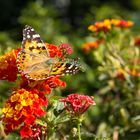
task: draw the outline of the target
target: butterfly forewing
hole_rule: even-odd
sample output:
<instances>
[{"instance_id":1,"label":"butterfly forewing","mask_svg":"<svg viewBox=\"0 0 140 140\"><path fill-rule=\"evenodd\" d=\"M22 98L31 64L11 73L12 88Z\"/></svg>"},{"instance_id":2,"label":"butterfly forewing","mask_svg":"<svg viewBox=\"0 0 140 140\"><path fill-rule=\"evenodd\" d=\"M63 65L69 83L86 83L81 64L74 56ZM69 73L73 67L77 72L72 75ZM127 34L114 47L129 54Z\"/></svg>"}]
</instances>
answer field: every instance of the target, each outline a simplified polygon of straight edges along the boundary
<instances>
[{"instance_id":1,"label":"butterfly forewing","mask_svg":"<svg viewBox=\"0 0 140 140\"><path fill-rule=\"evenodd\" d=\"M32 67L35 67L33 66L42 62L47 59L49 59L49 54L47 50L46 46L41 39L39 34L37 34L33 28L29 26L26 25L24 30L23 31L23 35L22 48L21 52L19 52L17 59L17 65L20 72L22 71L25 75L27 73L28 69L32 69Z\"/></svg>"},{"instance_id":2,"label":"butterfly forewing","mask_svg":"<svg viewBox=\"0 0 140 140\"><path fill-rule=\"evenodd\" d=\"M33 28L27 25L26 25L24 30L23 31L23 37L22 46L23 50L27 51L29 53L43 53L48 56L49 56L49 54L45 44L41 39L40 35L38 33L37 34Z\"/></svg>"}]
</instances>

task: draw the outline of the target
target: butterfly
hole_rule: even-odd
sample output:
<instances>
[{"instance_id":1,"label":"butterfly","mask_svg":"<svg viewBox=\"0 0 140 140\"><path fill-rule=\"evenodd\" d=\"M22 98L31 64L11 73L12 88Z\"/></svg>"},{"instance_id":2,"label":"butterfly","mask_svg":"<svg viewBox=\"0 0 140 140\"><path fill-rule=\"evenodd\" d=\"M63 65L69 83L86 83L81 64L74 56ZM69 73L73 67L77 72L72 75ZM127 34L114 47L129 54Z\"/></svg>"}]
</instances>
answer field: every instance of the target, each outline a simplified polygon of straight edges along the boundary
<instances>
[{"instance_id":1,"label":"butterfly","mask_svg":"<svg viewBox=\"0 0 140 140\"><path fill-rule=\"evenodd\" d=\"M57 57L50 57L49 51L46 44L43 42L39 34L37 33L36 33L35 29L30 26L26 25L24 29L23 30L23 38L21 50L18 54L17 57L17 65L19 72L23 73L24 74L26 78L34 80L44 80L52 76L56 76L59 75L59 76L67 74L73 74L77 73L80 69L80 65L78 61L75 59L68 59L70 58L61 59Z\"/></svg>"}]
</instances>

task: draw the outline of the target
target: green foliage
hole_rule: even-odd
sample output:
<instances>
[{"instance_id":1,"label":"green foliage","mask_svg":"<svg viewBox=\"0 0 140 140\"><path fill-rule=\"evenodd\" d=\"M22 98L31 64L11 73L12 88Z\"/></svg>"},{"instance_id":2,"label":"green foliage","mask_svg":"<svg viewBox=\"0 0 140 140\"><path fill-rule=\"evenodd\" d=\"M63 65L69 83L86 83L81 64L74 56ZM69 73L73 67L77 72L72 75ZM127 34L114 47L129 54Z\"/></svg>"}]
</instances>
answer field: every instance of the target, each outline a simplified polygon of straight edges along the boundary
<instances>
[{"instance_id":1,"label":"green foliage","mask_svg":"<svg viewBox=\"0 0 140 140\"><path fill-rule=\"evenodd\" d=\"M21 12L21 16L19 18L19 23L23 24L21 25L26 25L26 24L31 26L35 28L41 35L43 39L49 42L54 42L59 43L67 41L67 39L66 37L61 35L61 32L66 32L69 27L67 24L65 24L61 21L59 19L58 11L54 8L50 6L44 6L42 3L38 2L31 2L33 3L29 3L25 9ZM57 41L60 40L60 42ZM64 28L59 28L62 27Z\"/></svg>"}]
</instances>

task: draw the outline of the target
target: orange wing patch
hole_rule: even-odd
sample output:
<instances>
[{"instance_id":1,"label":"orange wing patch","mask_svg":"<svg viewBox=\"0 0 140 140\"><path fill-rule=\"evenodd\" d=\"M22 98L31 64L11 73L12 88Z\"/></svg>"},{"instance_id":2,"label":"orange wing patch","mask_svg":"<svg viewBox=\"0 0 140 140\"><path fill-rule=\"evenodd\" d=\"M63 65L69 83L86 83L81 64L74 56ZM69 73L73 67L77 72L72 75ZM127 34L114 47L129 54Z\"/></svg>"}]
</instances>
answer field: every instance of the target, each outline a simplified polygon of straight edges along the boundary
<instances>
[{"instance_id":1,"label":"orange wing patch","mask_svg":"<svg viewBox=\"0 0 140 140\"><path fill-rule=\"evenodd\" d=\"M39 54L43 52L46 52L46 47L44 43L39 43L36 41L30 41L32 42L26 41L24 45L25 47L25 49L24 50L28 52L32 51L30 52L35 53L39 53Z\"/></svg>"}]
</instances>

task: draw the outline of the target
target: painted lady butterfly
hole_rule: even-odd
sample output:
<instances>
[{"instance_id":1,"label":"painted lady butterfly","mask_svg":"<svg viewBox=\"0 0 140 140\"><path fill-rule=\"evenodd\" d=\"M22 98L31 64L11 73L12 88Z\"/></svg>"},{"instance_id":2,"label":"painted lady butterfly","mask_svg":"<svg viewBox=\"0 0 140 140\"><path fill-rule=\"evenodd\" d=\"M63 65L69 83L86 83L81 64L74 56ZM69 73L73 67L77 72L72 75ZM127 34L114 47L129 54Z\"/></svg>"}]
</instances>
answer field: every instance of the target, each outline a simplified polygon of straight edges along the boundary
<instances>
[{"instance_id":1,"label":"painted lady butterfly","mask_svg":"<svg viewBox=\"0 0 140 140\"><path fill-rule=\"evenodd\" d=\"M27 25L26 25L24 30L23 31L23 35L22 48L17 57L17 65L19 72L23 73L28 79L39 80L43 80L48 78L51 76L63 75L68 74L74 74L80 70L80 65L78 61L74 59L69 59L67 58L63 60L57 57L50 57L50 55L47 46L43 42L41 39L39 34L37 34L33 28Z\"/></svg>"}]
</instances>

